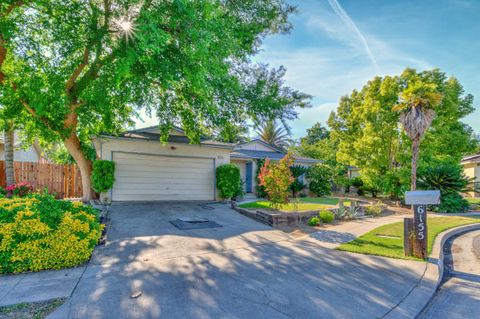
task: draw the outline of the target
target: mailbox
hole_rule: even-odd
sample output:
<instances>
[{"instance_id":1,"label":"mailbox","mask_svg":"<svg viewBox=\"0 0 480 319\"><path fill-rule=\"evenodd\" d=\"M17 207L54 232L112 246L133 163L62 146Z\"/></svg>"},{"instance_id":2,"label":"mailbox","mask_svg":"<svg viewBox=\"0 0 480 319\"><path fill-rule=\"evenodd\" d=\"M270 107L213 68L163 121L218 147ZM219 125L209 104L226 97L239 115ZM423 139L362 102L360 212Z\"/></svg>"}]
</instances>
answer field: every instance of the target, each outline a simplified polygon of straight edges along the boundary
<instances>
[{"instance_id":1,"label":"mailbox","mask_svg":"<svg viewBox=\"0 0 480 319\"><path fill-rule=\"evenodd\" d=\"M438 190L427 190L425 191L407 191L405 194L405 204L410 205L436 205L440 204L440 191Z\"/></svg>"}]
</instances>

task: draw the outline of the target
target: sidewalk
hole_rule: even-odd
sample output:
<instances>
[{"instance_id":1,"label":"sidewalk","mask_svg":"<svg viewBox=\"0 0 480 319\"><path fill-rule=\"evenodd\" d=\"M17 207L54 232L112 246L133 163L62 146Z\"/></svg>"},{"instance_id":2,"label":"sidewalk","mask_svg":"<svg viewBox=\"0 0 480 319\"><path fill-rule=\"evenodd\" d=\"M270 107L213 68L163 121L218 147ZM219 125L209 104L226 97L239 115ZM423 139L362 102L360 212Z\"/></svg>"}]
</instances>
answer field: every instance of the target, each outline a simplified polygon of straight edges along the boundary
<instances>
[{"instance_id":1,"label":"sidewalk","mask_svg":"<svg viewBox=\"0 0 480 319\"><path fill-rule=\"evenodd\" d=\"M69 297L84 272L86 266L54 271L45 271L34 273L28 273L13 275L8 275L0 276L0 306L4 306L27 302L37 302L44 301L56 298L62 298Z\"/></svg>"}]
</instances>

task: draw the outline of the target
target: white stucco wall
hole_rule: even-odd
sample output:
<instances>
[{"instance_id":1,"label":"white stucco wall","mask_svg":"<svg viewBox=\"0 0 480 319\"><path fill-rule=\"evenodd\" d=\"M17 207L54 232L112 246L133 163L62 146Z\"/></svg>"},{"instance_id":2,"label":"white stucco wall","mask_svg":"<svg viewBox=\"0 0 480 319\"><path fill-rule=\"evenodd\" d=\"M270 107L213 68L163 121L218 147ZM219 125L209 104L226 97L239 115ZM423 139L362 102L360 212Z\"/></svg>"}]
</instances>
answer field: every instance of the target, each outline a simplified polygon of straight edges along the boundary
<instances>
[{"instance_id":1,"label":"white stucco wall","mask_svg":"<svg viewBox=\"0 0 480 319\"><path fill-rule=\"evenodd\" d=\"M473 162L473 163L464 164L463 166L464 174L469 178L474 178L474 182L479 183L480 183L480 163ZM476 197L480 196L480 193L470 192L469 195L472 196Z\"/></svg>"}]
</instances>

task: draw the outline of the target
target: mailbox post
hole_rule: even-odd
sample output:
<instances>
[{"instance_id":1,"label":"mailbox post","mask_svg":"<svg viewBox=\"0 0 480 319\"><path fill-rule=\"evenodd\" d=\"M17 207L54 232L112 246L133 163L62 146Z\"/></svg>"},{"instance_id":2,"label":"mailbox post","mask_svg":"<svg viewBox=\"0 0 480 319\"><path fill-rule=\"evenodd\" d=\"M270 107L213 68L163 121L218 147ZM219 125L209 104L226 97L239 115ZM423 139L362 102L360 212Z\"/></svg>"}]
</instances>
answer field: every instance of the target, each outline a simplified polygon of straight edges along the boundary
<instances>
[{"instance_id":1,"label":"mailbox post","mask_svg":"<svg viewBox=\"0 0 480 319\"><path fill-rule=\"evenodd\" d=\"M428 236L427 221L427 205L438 205L440 202L440 191L434 190L429 190L427 191L407 191L405 195L405 203L408 205L412 205L414 214L413 223L405 220L405 236L410 236L413 231L413 238L410 238L405 237L405 255L411 255L412 249L414 257L425 259L428 257L428 244L427 240ZM407 242L412 239L413 239L413 247L407 246ZM413 225L413 230L410 230L407 225Z\"/></svg>"}]
</instances>

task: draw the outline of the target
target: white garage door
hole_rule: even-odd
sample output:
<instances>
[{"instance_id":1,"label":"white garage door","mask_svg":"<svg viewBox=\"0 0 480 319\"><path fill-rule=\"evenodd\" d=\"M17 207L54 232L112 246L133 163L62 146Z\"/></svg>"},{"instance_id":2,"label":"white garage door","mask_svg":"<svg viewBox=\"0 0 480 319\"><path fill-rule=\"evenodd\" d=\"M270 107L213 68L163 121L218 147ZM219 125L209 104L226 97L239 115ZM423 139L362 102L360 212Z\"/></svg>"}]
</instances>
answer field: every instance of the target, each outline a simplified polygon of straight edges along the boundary
<instances>
[{"instance_id":1,"label":"white garage door","mask_svg":"<svg viewBox=\"0 0 480 319\"><path fill-rule=\"evenodd\" d=\"M214 160L207 158L176 157L153 155L147 155L131 153L113 152L113 160L116 165L115 176L116 180L112 190L112 200L119 201L150 201L173 200L214 200Z\"/></svg>"}]
</instances>

